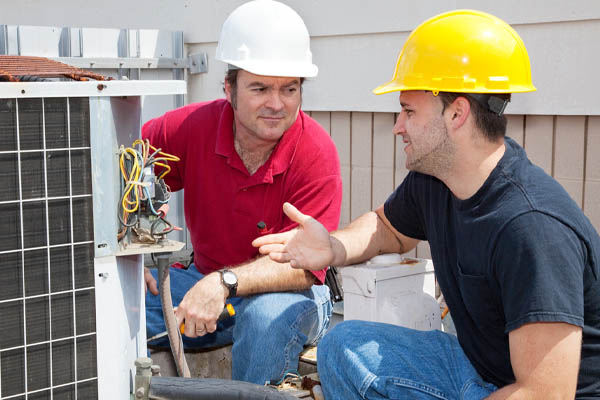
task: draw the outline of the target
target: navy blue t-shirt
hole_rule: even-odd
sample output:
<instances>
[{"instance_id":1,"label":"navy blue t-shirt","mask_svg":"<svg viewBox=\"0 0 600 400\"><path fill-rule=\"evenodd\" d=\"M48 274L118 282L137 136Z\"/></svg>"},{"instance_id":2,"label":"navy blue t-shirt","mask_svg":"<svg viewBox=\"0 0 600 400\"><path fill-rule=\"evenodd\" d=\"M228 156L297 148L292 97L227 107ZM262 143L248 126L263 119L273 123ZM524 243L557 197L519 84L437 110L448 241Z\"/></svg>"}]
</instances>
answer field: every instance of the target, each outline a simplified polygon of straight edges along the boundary
<instances>
[{"instance_id":1,"label":"navy blue t-shirt","mask_svg":"<svg viewBox=\"0 0 600 400\"><path fill-rule=\"evenodd\" d=\"M588 219L560 185L540 168L531 164L522 148L510 138L505 138L506 152L483 185L472 197L466 200L458 200L441 181L431 176L411 172L384 204L385 215L398 231L410 237L429 241L436 275L455 324L459 341L470 361L485 380L501 387L516 381L510 363L508 333L526 323L537 322L563 322L584 328L577 397L600 396L600 238Z\"/></svg>"}]
</instances>

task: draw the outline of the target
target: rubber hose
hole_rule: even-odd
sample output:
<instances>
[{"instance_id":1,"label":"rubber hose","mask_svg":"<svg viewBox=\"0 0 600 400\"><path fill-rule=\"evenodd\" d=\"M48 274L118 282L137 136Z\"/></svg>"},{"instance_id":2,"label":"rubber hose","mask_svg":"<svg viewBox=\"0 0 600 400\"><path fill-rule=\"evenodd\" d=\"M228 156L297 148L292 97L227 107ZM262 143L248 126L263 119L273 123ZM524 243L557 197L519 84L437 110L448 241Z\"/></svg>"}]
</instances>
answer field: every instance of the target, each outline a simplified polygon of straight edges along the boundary
<instances>
[{"instance_id":1,"label":"rubber hose","mask_svg":"<svg viewBox=\"0 0 600 400\"><path fill-rule=\"evenodd\" d=\"M159 257L157 259L158 266L159 288L160 295L164 319L168 334L171 349L179 377L190 378L191 374L185 356L183 343L173 308L170 286L169 267L169 257Z\"/></svg>"},{"instance_id":2,"label":"rubber hose","mask_svg":"<svg viewBox=\"0 0 600 400\"><path fill-rule=\"evenodd\" d=\"M153 377L150 385L148 398L151 400L262 400L298 400L298 397L284 392L280 392L273 388L262 386L247 382L212 378L192 379L185 379L177 377Z\"/></svg>"}]
</instances>

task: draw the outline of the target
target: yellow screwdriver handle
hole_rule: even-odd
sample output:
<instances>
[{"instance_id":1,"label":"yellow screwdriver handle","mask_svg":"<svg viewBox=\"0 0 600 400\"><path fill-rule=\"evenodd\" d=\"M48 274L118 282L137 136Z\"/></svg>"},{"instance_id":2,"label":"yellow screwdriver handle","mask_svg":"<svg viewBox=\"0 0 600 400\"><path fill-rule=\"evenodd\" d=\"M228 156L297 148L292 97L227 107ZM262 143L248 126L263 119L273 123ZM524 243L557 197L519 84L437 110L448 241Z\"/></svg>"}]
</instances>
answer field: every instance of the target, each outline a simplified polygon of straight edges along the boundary
<instances>
[{"instance_id":1,"label":"yellow screwdriver handle","mask_svg":"<svg viewBox=\"0 0 600 400\"><path fill-rule=\"evenodd\" d=\"M231 303L227 303L223 309L218 319L218 321L222 320L235 315L235 310ZM180 326L180 332L183 336L184 333L185 327L184 321Z\"/></svg>"}]
</instances>

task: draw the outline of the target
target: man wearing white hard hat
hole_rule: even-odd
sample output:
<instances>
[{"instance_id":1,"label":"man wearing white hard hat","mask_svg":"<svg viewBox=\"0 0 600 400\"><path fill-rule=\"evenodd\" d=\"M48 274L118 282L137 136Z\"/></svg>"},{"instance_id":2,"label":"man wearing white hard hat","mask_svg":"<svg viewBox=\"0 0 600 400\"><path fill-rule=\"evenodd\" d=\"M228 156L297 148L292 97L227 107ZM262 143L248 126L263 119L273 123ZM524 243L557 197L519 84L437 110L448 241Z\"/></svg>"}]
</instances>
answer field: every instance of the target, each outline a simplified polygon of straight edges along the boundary
<instances>
[{"instance_id":1,"label":"man wearing white hard hat","mask_svg":"<svg viewBox=\"0 0 600 400\"><path fill-rule=\"evenodd\" d=\"M216 59L226 63L227 69L224 85L226 99L185 106L146 123L142 133L154 146L179 157L182 161L172 164L166 182L172 190L185 189L185 215L194 251L194 262L188 270L171 268L171 286L178 321L185 321L185 347L208 347L232 343L232 378L262 384L268 381L278 382L289 373L297 373L299 353L305 345L316 343L328 327L331 310L329 289L324 284L326 269L310 272L297 270L259 255L250 242L262 234L287 231L296 226L280 209L287 200L315 216L329 230L336 229L340 217L342 186L337 151L327 132L300 109L303 79L317 76L318 68L313 64L308 32L301 18L288 6L272 0L257 0L246 3L234 10L224 23L216 52ZM165 329L154 276L147 269L147 333L149 337ZM234 305L236 316L222 321L217 320L226 302ZM164 339L151 345L165 345Z\"/></svg>"}]
</instances>

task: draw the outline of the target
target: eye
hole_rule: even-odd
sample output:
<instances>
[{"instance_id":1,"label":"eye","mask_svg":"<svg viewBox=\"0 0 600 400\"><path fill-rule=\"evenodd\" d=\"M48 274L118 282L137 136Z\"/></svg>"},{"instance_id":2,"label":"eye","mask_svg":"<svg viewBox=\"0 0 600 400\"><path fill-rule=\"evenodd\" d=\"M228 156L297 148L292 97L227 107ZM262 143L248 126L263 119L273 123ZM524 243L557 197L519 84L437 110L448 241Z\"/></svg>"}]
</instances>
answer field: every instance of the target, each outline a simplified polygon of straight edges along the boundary
<instances>
[{"instance_id":1,"label":"eye","mask_svg":"<svg viewBox=\"0 0 600 400\"><path fill-rule=\"evenodd\" d=\"M288 87L283 89L283 93L286 95L290 95L290 96L297 92L297 87Z\"/></svg>"}]
</instances>

